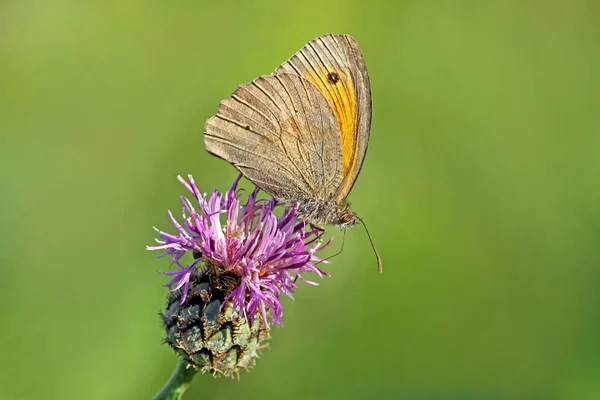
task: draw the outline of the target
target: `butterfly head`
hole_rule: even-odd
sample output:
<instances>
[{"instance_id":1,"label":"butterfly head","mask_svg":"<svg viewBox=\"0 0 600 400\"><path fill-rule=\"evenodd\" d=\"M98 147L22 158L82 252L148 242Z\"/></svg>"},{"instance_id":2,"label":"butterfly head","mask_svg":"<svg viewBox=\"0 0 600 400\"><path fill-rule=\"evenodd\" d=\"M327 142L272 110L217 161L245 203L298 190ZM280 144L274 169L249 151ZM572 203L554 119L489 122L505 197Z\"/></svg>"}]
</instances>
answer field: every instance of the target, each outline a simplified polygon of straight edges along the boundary
<instances>
[{"instance_id":1,"label":"butterfly head","mask_svg":"<svg viewBox=\"0 0 600 400\"><path fill-rule=\"evenodd\" d=\"M347 202L343 202L343 203L339 205L336 211L336 218L334 224L343 229L350 228L360 222L360 218L353 212Z\"/></svg>"}]
</instances>

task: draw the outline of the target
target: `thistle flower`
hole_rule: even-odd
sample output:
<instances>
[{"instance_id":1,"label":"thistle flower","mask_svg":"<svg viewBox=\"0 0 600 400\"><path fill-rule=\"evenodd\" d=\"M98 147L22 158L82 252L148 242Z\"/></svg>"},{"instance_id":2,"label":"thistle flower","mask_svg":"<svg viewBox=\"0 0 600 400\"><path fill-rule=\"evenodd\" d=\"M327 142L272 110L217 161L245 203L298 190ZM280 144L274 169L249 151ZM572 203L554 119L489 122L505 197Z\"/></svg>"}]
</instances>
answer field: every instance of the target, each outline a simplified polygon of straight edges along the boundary
<instances>
[{"instance_id":1,"label":"thistle flower","mask_svg":"<svg viewBox=\"0 0 600 400\"><path fill-rule=\"evenodd\" d=\"M331 242L321 245L319 229L309 229L306 223L296 218L297 207L285 209L280 217L275 216L276 200L257 199L258 188L251 193L244 204L240 203L241 189L237 190L238 177L229 191L222 193L215 191L209 196L201 194L190 174L187 181L178 176L179 181L193 194L194 202L182 196L182 219L179 223L169 210L169 216L178 233L173 235L159 230L158 246L148 246L147 250L165 250L164 256L170 257L177 270L163 273L173 278L166 286L172 287L166 311L162 315L167 333L166 341L192 365L214 373L230 374L253 364L269 330L268 319L275 325L282 325L283 311L280 299L282 295L291 297L297 288L295 280L299 279L312 285L317 284L305 278L305 274L328 275L316 265L325 261L315 255ZM188 266L183 260L186 253L194 255Z\"/></svg>"}]
</instances>

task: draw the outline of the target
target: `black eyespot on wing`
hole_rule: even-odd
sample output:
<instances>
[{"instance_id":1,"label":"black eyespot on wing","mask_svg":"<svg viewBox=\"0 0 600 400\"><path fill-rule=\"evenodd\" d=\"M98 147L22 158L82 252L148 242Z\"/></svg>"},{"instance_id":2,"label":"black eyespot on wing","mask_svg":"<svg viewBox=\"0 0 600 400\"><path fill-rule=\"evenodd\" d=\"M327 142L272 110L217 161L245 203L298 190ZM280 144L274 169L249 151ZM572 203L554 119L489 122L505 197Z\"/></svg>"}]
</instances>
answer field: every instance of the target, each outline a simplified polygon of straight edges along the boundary
<instances>
[{"instance_id":1,"label":"black eyespot on wing","mask_svg":"<svg viewBox=\"0 0 600 400\"><path fill-rule=\"evenodd\" d=\"M333 72L329 72L327 75L327 78L328 82L334 84L338 82L339 80L339 76L337 73Z\"/></svg>"}]
</instances>

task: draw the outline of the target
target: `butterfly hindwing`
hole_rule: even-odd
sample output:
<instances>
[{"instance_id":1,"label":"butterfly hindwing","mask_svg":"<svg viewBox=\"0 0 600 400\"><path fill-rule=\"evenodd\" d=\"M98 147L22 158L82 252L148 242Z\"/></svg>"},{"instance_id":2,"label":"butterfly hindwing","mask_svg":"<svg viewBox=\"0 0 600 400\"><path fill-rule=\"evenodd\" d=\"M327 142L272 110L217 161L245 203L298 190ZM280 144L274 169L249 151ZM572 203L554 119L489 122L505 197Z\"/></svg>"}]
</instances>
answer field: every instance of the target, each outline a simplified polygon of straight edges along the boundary
<instances>
[{"instance_id":1,"label":"butterfly hindwing","mask_svg":"<svg viewBox=\"0 0 600 400\"><path fill-rule=\"evenodd\" d=\"M240 86L232 96L222 101L216 115L206 121L204 143L209 152L231 163L256 185L278 199L294 201L301 198L324 198L331 193L329 188L341 186L343 177L342 153L339 128L336 116L321 92L305 78L296 74L281 73L276 75L264 76Z\"/></svg>"}]
</instances>

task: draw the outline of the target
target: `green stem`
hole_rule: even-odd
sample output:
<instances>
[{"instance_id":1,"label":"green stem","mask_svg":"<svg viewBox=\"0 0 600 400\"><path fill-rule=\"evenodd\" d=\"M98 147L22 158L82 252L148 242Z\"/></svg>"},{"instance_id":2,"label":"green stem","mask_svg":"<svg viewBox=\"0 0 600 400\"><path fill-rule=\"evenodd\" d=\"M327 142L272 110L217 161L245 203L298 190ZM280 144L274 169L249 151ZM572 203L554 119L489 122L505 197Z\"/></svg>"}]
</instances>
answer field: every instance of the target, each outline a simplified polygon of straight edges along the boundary
<instances>
[{"instance_id":1,"label":"green stem","mask_svg":"<svg viewBox=\"0 0 600 400\"><path fill-rule=\"evenodd\" d=\"M197 371L195 368L191 367L187 368L188 364L184 359L180 358L176 369L165 386L152 400L178 400L182 399L184 393L185 393Z\"/></svg>"}]
</instances>

